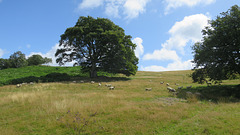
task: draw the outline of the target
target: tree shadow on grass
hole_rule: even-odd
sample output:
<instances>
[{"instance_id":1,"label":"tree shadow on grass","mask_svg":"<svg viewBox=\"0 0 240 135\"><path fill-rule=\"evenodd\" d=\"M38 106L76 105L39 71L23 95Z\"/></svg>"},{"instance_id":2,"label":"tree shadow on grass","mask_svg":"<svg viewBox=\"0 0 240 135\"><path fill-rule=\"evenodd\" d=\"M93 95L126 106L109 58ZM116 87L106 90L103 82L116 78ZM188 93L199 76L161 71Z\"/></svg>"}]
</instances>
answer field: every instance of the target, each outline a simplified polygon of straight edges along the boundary
<instances>
[{"instance_id":1,"label":"tree shadow on grass","mask_svg":"<svg viewBox=\"0 0 240 135\"><path fill-rule=\"evenodd\" d=\"M182 98L186 99L190 98L195 97L199 100L205 100L215 102L217 103L222 102L240 102L240 85L221 85L217 86L211 86L207 87L207 86L191 88L192 89L185 89L179 90L179 92L177 96L178 98Z\"/></svg>"},{"instance_id":2,"label":"tree shadow on grass","mask_svg":"<svg viewBox=\"0 0 240 135\"><path fill-rule=\"evenodd\" d=\"M100 76L96 78L90 78L86 76L75 75L75 76L68 75L67 73L51 73L44 76L37 77L35 76L31 76L15 79L9 81L8 84L18 84L22 83L39 82L43 83L46 82L66 82L66 83L74 81L75 82L88 82L92 81L99 82L107 82L122 81L126 81L130 80L130 78L122 77L114 77ZM6 83L5 85L7 85Z\"/></svg>"}]
</instances>

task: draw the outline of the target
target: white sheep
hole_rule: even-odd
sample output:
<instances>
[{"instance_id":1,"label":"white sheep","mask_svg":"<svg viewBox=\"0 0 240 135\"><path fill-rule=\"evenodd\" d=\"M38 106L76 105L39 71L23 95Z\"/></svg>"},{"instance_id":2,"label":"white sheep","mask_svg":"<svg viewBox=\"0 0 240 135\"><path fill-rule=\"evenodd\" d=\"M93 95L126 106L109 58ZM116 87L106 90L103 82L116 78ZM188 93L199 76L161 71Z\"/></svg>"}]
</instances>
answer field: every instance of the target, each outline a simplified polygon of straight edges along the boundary
<instances>
[{"instance_id":1,"label":"white sheep","mask_svg":"<svg viewBox=\"0 0 240 135\"><path fill-rule=\"evenodd\" d=\"M170 84L168 83L165 84L168 86L170 86Z\"/></svg>"},{"instance_id":2,"label":"white sheep","mask_svg":"<svg viewBox=\"0 0 240 135\"><path fill-rule=\"evenodd\" d=\"M179 84L175 83L176 86L179 86Z\"/></svg>"},{"instance_id":3,"label":"white sheep","mask_svg":"<svg viewBox=\"0 0 240 135\"><path fill-rule=\"evenodd\" d=\"M82 81L81 79L80 83L84 83L83 79Z\"/></svg>"},{"instance_id":4,"label":"white sheep","mask_svg":"<svg viewBox=\"0 0 240 135\"><path fill-rule=\"evenodd\" d=\"M161 82L160 83L160 84L164 84L164 81L163 81Z\"/></svg>"},{"instance_id":5,"label":"white sheep","mask_svg":"<svg viewBox=\"0 0 240 135\"><path fill-rule=\"evenodd\" d=\"M91 81L91 84L94 84L95 82L96 81Z\"/></svg>"},{"instance_id":6,"label":"white sheep","mask_svg":"<svg viewBox=\"0 0 240 135\"><path fill-rule=\"evenodd\" d=\"M35 83L31 82L28 84L32 85Z\"/></svg>"},{"instance_id":7,"label":"white sheep","mask_svg":"<svg viewBox=\"0 0 240 135\"><path fill-rule=\"evenodd\" d=\"M166 88L170 91L168 92L176 92L176 90L170 87L168 87Z\"/></svg>"},{"instance_id":8,"label":"white sheep","mask_svg":"<svg viewBox=\"0 0 240 135\"><path fill-rule=\"evenodd\" d=\"M110 88L109 86L109 90L114 90L115 88L115 86L111 86Z\"/></svg>"},{"instance_id":9,"label":"white sheep","mask_svg":"<svg viewBox=\"0 0 240 135\"><path fill-rule=\"evenodd\" d=\"M16 87L18 88L22 86L22 84L17 84Z\"/></svg>"},{"instance_id":10,"label":"white sheep","mask_svg":"<svg viewBox=\"0 0 240 135\"><path fill-rule=\"evenodd\" d=\"M101 84L101 83L99 83L98 85L100 88Z\"/></svg>"},{"instance_id":11,"label":"white sheep","mask_svg":"<svg viewBox=\"0 0 240 135\"><path fill-rule=\"evenodd\" d=\"M110 84L105 84L105 86L109 87L113 86Z\"/></svg>"},{"instance_id":12,"label":"white sheep","mask_svg":"<svg viewBox=\"0 0 240 135\"><path fill-rule=\"evenodd\" d=\"M144 90L149 91L153 90L151 89L153 88L147 88Z\"/></svg>"}]
</instances>

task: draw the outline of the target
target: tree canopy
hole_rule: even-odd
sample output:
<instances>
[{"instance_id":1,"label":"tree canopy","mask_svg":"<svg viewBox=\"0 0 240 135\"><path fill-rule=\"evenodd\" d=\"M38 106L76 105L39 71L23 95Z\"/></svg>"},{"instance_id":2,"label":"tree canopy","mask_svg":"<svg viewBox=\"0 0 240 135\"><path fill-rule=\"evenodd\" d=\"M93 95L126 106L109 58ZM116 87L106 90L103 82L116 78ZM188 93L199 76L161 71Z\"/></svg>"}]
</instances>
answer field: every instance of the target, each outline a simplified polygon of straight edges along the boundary
<instances>
[{"instance_id":1,"label":"tree canopy","mask_svg":"<svg viewBox=\"0 0 240 135\"><path fill-rule=\"evenodd\" d=\"M35 54L31 56L27 59L27 61L29 66L34 65L38 65L50 63L52 62L52 59L50 58L46 58L48 57L43 58L41 55Z\"/></svg>"},{"instance_id":2,"label":"tree canopy","mask_svg":"<svg viewBox=\"0 0 240 135\"><path fill-rule=\"evenodd\" d=\"M200 42L198 42L192 47L194 55L194 60L192 61L196 64L195 69L192 75L194 82L202 83L207 80L214 81L220 81L224 79L228 79L235 75L240 75L240 10L239 6L236 5L231 7L227 12L224 12L214 20L209 21L211 27L206 27L202 30L203 36L203 40Z\"/></svg>"},{"instance_id":3,"label":"tree canopy","mask_svg":"<svg viewBox=\"0 0 240 135\"><path fill-rule=\"evenodd\" d=\"M81 16L78 20L75 26L66 29L65 33L61 35L61 39L59 44L60 48L57 51L55 55L57 58L56 62L62 65L66 62L77 61L81 67L83 72L89 72L91 77L97 77L97 71L104 71L114 73L122 73L128 76L136 74L138 61L138 58L136 57L134 52L136 45L132 43L130 35L126 35L123 29L108 19L102 18L98 18L96 19L90 16L86 17Z\"/></svg>"}]
</instances>

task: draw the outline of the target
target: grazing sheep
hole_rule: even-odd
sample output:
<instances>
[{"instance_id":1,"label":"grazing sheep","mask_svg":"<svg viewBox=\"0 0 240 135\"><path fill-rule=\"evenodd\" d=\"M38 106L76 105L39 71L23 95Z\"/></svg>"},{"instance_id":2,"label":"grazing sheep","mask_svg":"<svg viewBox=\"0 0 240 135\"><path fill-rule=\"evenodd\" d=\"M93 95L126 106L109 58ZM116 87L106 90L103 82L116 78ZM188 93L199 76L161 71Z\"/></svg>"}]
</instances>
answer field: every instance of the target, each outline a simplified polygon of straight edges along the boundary
<instances>
[{"instance_id":1,"label":"grazing sheep","mask_svg":"<svg viewBox=\"0 0 240 135\"><path fill-rule=\"evenodd\" d=\"M81 79L80 83L84 83L83 79L82 81Z\"/></svg>"},{"instance_id":2,"label":"grazing sheep","mask_svg":"<svg viewBox=\"0 0 240 135\"><path fill-rule=\"evenodd\" d=\"M95 82L96 81L91 81L91 84L94 84Z\"/></svg>"},{"instance_id":3,"label":"grazing sheep","mask_svg":"<svg viewBox=\"0 0 240 135\"><path fill-rule=\"evenodd\" d=\"M31 82L30 81L30 85L33 85L35 83Z\"/></svg>"},{"instance_id":4,"label":"grazing sheep","mask_svg":"<svg viewBox=\"0 0 240 135\"><path fill-rule=\"evenodd\" d=\"M73 83L76 83L76 81L73 81Z\"/></svg>"},{"instance_id":5,"label":"grazing sheep","mask_svg":"<svg viewBox=\"0 0 240 135\"><path fill-rule=\"evenodd\" d=\"M176 86L179 86L179 84L175 83Z\"/></svg>"},{"instance_id":6,"label":"grazing sheep","mask_svg":"<svg viewBox=\"0 0 240 135\"><path fill-rule=\"evenodd\" d=\"M192 86L188 86L185 88L189 89L193 87Z\"/></svg>"},{"instance_id":7,"label":"grazing sheep","mask_svg":"<svg viewBox=\"0 0 240 135\"><path fill-rule=\"evenodd\" d=\"M160 83L160 84L164 84L164 81L163 81L161 82Z\"/></svg>"},{"instance_id":8,"label":"grazing sheep","mask_svg":"<svg viewBox=\"0 0 240 135\"><path fill-rule=\"evenodd\" d=\"M177 88L179 89L179 90L183 88L183 86Z\"/></svg>"},{"instance_id":9,"label":"grazing sheep","mask_svg":"<svg viewBox=\"0 0 240 135\"><path fill-rule=\"evenodd\" d=\"M151 91L153 89L151 88L146 88L145 91Z\"/></svg>"},{"instance_id":10,"label":"grazing sheep","mask_svg":"<svg viewBox=\"0 0 240 135\"><path fill-rule=\"evenodd\" d=\"M17 84L16 87L18 88L22 86L22 84Z\"/></svg>"},{"instance_id":11,"label":"grazing sheep","mask_svg":"<svg viewBox=\"0 0 240 135\"><path fill-rule=\"evenodd\" d=\"M165 84L168 86L170 86L170 84L168 83Z\"/></svg>"},{"instance_id":12,"label":"grazing sheep","mask_svg":"<svg viewBox=\"0 0 240 135\"><path fill-rule=\"evenodd\" d=\"M115 86L111 86L110 88L109 86L109 90L114 90L115 88Z\"/></svg>"},{"instance_id":13,"label":"grazing sheep","mask_svg":"<svg viewBox=\"0 0 240 135\"><path fill-rule=\"evenodd\" d=\"M152 82L152 80L149 80L149 82Z\"/></svg>"},{"instance_id":14,"label":"grazing sheep","mask_svg":"<svg viewBox=\"0 0 240 135\"><path fill-rule=\"evenodd\" d=\"M101 84L101 83L99 83L98 85L100 88Z\"/></svg>"},{"instance_id":15,"label":"grazing sheep","mask_svg":"<svg viewBox=\"0 0 240 135\"><path fill-rule=\"evenodd\" d=\"M170 87L168 87L166 88L170 91L168 92L176 92L176 90Z\"/></svg>"},{"instance_id":16,"label":"grazing sheep","mask_svg":"<svg viewBox=\"0 0 240 135\"><path fill-rule=\"evenodd\" d=\"M105 86L109 87L113 86L110 84L105 84Z\"/></svg>"}]
</instances>

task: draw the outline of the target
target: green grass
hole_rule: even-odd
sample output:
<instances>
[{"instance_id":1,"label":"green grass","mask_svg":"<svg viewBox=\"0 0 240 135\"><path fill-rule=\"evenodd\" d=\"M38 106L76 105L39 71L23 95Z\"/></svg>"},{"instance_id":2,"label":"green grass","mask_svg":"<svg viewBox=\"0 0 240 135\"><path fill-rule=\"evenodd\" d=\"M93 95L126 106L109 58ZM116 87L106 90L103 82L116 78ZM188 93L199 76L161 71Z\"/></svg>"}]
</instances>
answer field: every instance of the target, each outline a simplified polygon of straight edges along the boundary
<instances>
[{"instance_id":1,"label":"green grass","mask_svg":"<svg viewBox=\"0 0 240 135\"><path fill-rule=\"evenodd\" d=\"M33 85L25 85L19 88L14 85L8 85L0 87L0 134L63 134L61 135L70 134L134 134L138 135L153 134L174 134L217 134L240 134L240 125L239 121L240 115L240 105L237 88L240 80L224 80L221 86L216 85L209 87L205 84L196 84L187 76L193 71L175 71L173 72L137 72L136 76L124 79L119 79L113 78L109 79L99 78L96 81L103 83L100 88L97 83L91 84L90 79L82 83L63 82L47 83L37 83ZM176 83L185 88L180 91L179 99L171 94L167 91L166 82L170 83L170 87L177 88ZM202 98L185 96L187 91L196 92L202 92ZM115 90L109 90L105 85L106 83L111 84L116 87ZM188 85L193 85L192 89L185 89ZM150 87L153 91L144 91ZM161 80L166 83L160 85Z\"/></svg>"}]
</instances>

